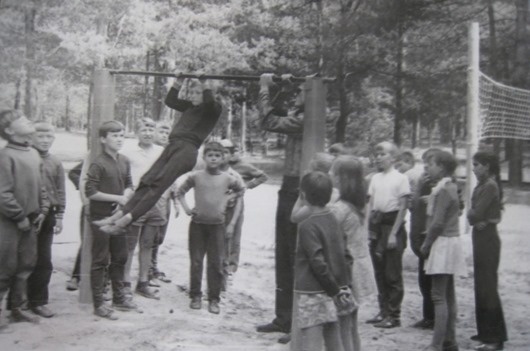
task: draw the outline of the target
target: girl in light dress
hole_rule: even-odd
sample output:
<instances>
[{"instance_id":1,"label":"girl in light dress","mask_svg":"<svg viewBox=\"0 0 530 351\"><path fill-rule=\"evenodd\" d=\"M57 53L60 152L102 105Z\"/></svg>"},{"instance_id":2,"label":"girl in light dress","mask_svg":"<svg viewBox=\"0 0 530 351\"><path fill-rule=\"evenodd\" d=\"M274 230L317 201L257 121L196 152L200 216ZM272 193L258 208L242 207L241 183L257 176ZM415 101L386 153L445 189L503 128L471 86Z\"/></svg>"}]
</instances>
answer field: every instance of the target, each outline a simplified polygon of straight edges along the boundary
<instances>
[{"instance_id":1,"label":"girl in light dress","mask_svg":"<svg viewBox=\"0 0 530 351\"><path fill-rule=\"evenodd\" d=\"M366 202L366 189L362 162L354 156L343 155L336 158L331 168L330 173L335 188L338 192L338 200L329 205L345 235L345 242L350 253L353 258L352 277L352 294L358 305L375 291L375 282L372 263L369 255L364 211ZM345 350L361 351L361 342L358 330L358 308L351 315L340 318L342 333L351 335L343 335ZM347 345L348 340L352 343Z\"/></svg>"},{"instance_id":2,"label":"girl in light dress","mask_svg":"<svg viewBox=\"0 0 530 351\"><path fill-rule=\"evenodd\" d=\"M427 233L424 243L420 249L421 253L426 259L424 268L426 274L432 276L432 300L434 304L435 312L434 330L431 343L423 351L458 351L455 335L455 326L457 314L457 309L454 280L455 275L465 270L465 263L459 231L459 219L460 211L457 185L453 182L452 177L457 165L456 160L452 154L440 150L429 159L428 173L431 180L436 183L427 199Z\"/></svg>"}]
</instances>

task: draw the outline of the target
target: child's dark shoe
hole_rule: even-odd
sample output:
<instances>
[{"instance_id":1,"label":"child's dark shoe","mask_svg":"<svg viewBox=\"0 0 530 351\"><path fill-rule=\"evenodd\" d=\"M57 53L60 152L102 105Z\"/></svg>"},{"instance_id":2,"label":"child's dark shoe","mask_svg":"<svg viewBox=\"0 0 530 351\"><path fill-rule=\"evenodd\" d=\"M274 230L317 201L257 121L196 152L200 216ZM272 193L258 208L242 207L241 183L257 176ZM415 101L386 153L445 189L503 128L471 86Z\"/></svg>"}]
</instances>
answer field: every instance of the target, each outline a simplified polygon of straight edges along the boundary
<instances>
[{"instance_id":1,"label":"child's dark shoe","mask_svg":"<svg viewBox=\"0 0 530 351\"><path fill-rule=\"evenodd\" d=\"M138 309L138 307L135 303L128 299L124 299L124 300L117 302L113 302L112 307L117 310L122 311L133 311Z\"/></svg>"},{"instance_id":2,"label":"child's dark shoe","mask_svg":"<svg viewBox=\"0 0 530 351\"><path fill-rule=\"evenodd\" d=\"M69 291L74 291L78 290L79 286L79 279L77 278L72 278L67 282L66 287L66 289Z\"/></svg>"},{"instance_id":3,"label":"child's dark shoe","mask_svg":"<svg viewBox=\"0 0 530 351\"><path fill-rule=\"evenodd\" d=\"M19 308L16 308L11 310L11 318L13 322L28 322L36 324L39 323L39 318Z\"/></svg>"},{"instance_id":4,"label":"child's dark shoe","mask_svg":"<svg viewBox=\"0 0 530 351\"><path fill-rule=\"evenodd\" d=\"M434 327L434 321L432 320L427 319L423 319L413 324L412 327L414 328L426 330L427 329L433 329Z\"/></svg>"},{"instance_id":5,"label":"child's dark shoe","mask_svg":"<svg viewBox=\"0 0 530 351\"><path fill-rule=\"evenodd\" d=\"M151 299L159 300L161 298L157 295L156 291L150 288L148 283L147 281L145 282L138 282L138 283L135 290L136 293L144 297Z\"/></svg>"},{"instance_id":6,"label":"child's dark shoe","mask_svg":"<svg viewBox=\"0 0 530 351\"><path fill-rule=\"evenodd\" d=\"M393 318L389 317L387 317L380 322L374 324L374 327L381 328L389 329L391 328L400 327L401 325L400 320L398 319Z\"/></svg>"},{"instance_id":7,"label":"child's dark shoe","mask_svg":"<svg viewBox=\"0 0 530 351\"><path fill-rule=\"evenodd\" d=\"M46 318L50 318L54 316L56 314L46 306L44 305L41 306L31 307L32 312L39 316Z\"/></svg>"},{"instance_id":8,"label":"child's dark shoe","mask_svg":"<svg viewBox=\"0 0 530 351\"><path fill-rule=\"evenodd\" d=\"M190 308L198 310L202 308L202 301L201 297L193 297L191 300L190 304Z\"/></svg>"},{"instance_id":9,"label":"child's dark shoe","mask_svg":"<svg viewBox=\"0 0 530 351\"><path fill-rule=\"evenodd\" d=\"M214 300L209 302L208 311L211 313L215 314L219 314L220 312L219 302Z\"/></svg>"},{"instance_id":10,"label":"child's dark shoe","mask_svg":"<svg viewBox=\"0 0 530 351\"><path fill-rule=\"evenodd\" d=\"M385 319L382 313L378 313L378 314L371 318L367 320L366 319L366 323L371 324L373 324L381 322Z\"/></svg>"},{"instance_id":11,"label":"child's dark shoe","mask_svg":"<svg viewBox=\"0 0 530 351\"><path fill-rule=\"evenodd\" d=\"M111 320L118 320L118 317L114 315L114 311L110 308L104 305L102 305L94 309L94 315L99 316L97 317L105 318Z\"/></svg>"}]
</instances>

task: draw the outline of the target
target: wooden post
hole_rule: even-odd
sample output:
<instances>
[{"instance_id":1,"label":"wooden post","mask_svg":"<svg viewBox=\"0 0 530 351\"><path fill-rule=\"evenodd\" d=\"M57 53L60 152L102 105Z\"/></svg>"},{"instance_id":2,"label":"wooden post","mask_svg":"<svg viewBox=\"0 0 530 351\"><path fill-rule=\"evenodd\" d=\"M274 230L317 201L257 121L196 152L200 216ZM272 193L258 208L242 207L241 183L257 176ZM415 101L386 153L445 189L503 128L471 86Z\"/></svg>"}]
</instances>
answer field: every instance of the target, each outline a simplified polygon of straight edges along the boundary
<instances>
[{"instance_id":1,"label":"wooden post","mask_svg":"<svg viewBox=\"0 0 530 351\"><path fill-rule=\"evenodd\" d=\"M325 141L326 119L326 90L321 77L307 77L304 87L305 96L304 119L302 157L300 171L302 176L308 169L311 161L315 153L324 151Z\"/></svg>"},{"instance_id":2,"label":"wooden post","mask_svg":"<svg viewBox=\"0 0 530 351\"><path fill-rule=\"evenodd\" d=\"M90 134L88 135L89 143L89 154L84 162L80 182L80 190L84 207L88 202L84 195L84 187L86 180L86 175L89 165L101 151L101 146L98 134L98 129L101 123L114 119L114 93L115 80L108 70L100 69L96 69L93 74L93 93L91 101L92 105L90 109ZM92 298L90 283L91 254L92 242L92 235L89 218L85 218L83 232L83 239L81 259L81 275L79 301L81 303L92 303Z\"/></svg>"},{"instance_id":3,"label":"wooden post","mask_svg":"<svg viewBox=\"0 0 530 351\"><path fill-rule=\"evenodd\" d=\"M479 42L480 38L479 29L479 24L476 22L472 22L469 28L469 45L468 70L467 115L466 172L465 207L467 209L471 208L471 198L473 189L476 183L472 170L472 158L474 154L478 149L478 125L480 116L479 105ZM471 229L466 220L466 233Z\"/></svg>"}]
</instances>

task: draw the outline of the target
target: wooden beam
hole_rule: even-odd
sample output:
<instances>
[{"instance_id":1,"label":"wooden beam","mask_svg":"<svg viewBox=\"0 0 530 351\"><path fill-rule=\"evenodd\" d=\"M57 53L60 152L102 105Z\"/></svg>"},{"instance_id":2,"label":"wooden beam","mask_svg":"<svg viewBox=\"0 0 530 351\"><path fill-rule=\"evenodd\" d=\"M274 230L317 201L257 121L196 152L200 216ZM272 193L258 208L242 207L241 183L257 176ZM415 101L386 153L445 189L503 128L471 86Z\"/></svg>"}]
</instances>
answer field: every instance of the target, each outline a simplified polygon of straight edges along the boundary
<instances>
[{"instance_id":1,"label":"wooden beam","mask_svg":"<svg viewBox=\"0 0 530 351\"><path fill-rule=\"evenodd\" d=\"M309 165L315 153L324 152L325 143L326 121L326 89L322 78L318 77L308 77L305 82L304 87L305 96L304 115L303 141L301 167L300 166L301 176L309 169Z\"/></svg>"}]
</instances>

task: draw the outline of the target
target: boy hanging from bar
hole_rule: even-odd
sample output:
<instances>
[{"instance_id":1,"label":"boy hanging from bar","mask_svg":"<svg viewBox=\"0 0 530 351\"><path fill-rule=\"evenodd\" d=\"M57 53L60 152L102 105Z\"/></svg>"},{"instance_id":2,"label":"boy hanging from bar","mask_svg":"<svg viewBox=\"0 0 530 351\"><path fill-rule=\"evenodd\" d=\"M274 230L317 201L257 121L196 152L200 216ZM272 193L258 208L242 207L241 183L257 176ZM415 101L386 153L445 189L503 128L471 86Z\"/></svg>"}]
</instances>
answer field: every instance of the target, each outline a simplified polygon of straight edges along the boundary
<instances>
[{"instance_id":1,"label":"boy hanging from bar","mask_svg":"<svg viewBox=\"0 0 530 351\"><path fill-rule=\"evenodd\" d=\"M179 176L192 170L195 164L199 147L216 125L223 107L214 98L212 90L203 79L187 81L187 101L178 96L184 81L178 74L177 79L166 97L165 104L169 107L183 113L181 117L172 130L169 137L169 143L150 169L143 175L137 188L132 197L123 208L111 216L93 223L101 227L102 231L109 233L119 233L131 223L140 217L153 207L164 192Z\"/></svg>"}]
</instances>

